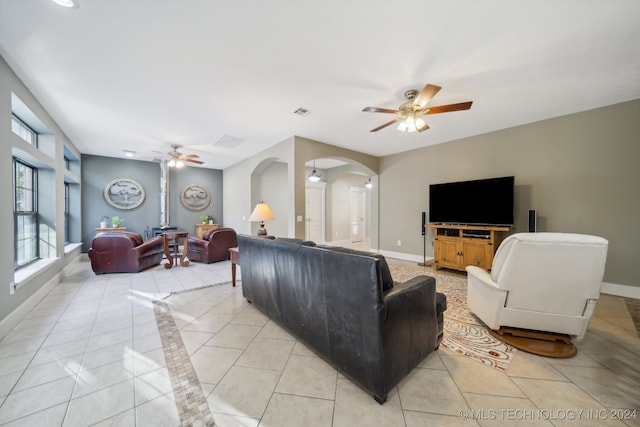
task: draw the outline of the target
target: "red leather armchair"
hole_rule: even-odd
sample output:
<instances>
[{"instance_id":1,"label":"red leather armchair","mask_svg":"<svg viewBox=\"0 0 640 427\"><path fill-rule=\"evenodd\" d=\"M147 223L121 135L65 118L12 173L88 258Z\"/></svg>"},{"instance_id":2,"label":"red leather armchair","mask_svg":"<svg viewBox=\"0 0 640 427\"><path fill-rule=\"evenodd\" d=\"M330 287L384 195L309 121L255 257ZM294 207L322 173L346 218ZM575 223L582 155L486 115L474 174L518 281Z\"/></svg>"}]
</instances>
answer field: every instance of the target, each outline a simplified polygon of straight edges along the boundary
<instances>
[{"instance_id":1,"label":"red leather armchair","mask_svg":"<svg viewBox=\"0 0 640 427\"><path fill-rule=\"evenodd\" d=\"M157 236L145 242L139 234L132 232L106 232L95 236L92 242L92 246L89 250L88 255L91 261L92 270L97 274L112 273L132 273L141 271L152 266L160 264L164 251L164 240L162 236Z\"/></svg>"},{"instance_id":2,"label":"red leather armchair","mask_svg":"<svg viewBox=\"0 0 640 427\"><path fill-rule=\"evenodd\" d=\"M192 236L188 236L188 250L187 255L190 261L195 261L207 263L207 264L230 259L229 249L238 246L237 239L237 235L235 230L231 228L216 228L218 229L209 230L204 233L202 239Z\"/></svg>"}]
</instances>

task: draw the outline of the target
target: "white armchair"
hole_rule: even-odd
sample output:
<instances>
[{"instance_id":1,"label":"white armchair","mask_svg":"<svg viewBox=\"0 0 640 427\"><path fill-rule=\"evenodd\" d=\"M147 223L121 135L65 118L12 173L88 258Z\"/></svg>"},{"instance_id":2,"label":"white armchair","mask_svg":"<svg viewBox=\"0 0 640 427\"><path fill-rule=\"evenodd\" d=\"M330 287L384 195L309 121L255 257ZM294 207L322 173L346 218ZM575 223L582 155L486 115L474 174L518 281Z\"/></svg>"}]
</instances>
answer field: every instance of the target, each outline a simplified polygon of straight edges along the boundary
<instances>
[{"instance_id":1,"label":"white armchair","mask_svg":"<svg viewBox=\"0 0 640 427\"><path fill-rule=\"evenodd\" d=\"M489 328L496 330L503 326L570 335L578 341L583 337L599 296L604 272L608 243L604 238L588 235L561 233L519 233L507 237L499 247L495 255L490 273L475 266L466 267L468 274L467 302L470 310L480 318Z\"/></svg>"}]
</instances>

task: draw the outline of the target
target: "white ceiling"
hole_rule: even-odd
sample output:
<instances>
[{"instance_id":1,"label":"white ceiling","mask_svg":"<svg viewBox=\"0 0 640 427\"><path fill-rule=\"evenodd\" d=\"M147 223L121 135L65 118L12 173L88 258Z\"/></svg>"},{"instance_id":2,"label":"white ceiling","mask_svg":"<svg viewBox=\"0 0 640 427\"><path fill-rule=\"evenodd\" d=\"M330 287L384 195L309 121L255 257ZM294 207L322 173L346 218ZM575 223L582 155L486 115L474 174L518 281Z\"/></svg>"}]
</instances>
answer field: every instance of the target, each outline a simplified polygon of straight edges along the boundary
<instances>
[{"instance_id":1,"label":"white ceiling","mask_svg":"<svg viewBox=\"0 0 640 427\"><path fill-rule=\"evenodd\" d=\"M442 1L411 0L235 1L191 0L81 0L79 9L65 9L48 0L1 0L0 5L0 53L82 153L124 158L124 150L135 150L139 158L151 160L168 151L172 142L183 145L182 152L199 154L208 167L222 169L295 135L378 156L382 156L615 103L640 98L640 2L636 0ZM431 129L419 134L402 134L392 126L373 134L369 130L393 118L386 114L361 112L367 105L395 109L404 101L403 93L410 88L420 89L428 82L442 87L429 106L473 100L472 109L427 117ZM244 140L234 148L214 146L224 135ZM312 111L304 117L292 114L299 106Z\"/></svg>"}]
</instances>

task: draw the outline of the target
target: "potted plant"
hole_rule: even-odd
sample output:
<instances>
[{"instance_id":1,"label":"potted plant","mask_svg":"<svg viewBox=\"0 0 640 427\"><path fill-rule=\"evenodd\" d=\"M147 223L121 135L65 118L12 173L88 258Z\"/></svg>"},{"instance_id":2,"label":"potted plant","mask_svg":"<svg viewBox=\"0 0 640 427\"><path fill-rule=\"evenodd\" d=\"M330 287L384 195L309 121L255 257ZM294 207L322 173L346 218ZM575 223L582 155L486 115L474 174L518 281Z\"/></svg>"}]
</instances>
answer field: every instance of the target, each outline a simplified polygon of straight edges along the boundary
<instances>
[{"instance_id":1,"label":"potted plant","mask_svg":"<svg viewBox=\"0 0 640 427\"><path fill-rule=\"evenodd\" d=\"M111 219L112 223L112 227L115 228L119 227L121 222L125 220L119 218L119 216L113 216Z\"/></svg>"},{"instance_id":2,"label":"potted plant","mask_svg":"<svg viewBox=\"0 0 640 427\"><path fill-rule=\"evenodd\" d=\"M209 216L207 215L202 215L204 216L200 216L200 221L201 219L202 224L206 224L208 220Z\"/></svg>"},{"instance_id":3,"label":"potted plant","mask_svg":"<svg viewBox=\"0 0 640 427\"><path fill-rule=\"evenodd\" d=\"M100 222L100 228L107 228L107 226L109 218L106 216L102 216Z\"/></svg>"}]
</instances>

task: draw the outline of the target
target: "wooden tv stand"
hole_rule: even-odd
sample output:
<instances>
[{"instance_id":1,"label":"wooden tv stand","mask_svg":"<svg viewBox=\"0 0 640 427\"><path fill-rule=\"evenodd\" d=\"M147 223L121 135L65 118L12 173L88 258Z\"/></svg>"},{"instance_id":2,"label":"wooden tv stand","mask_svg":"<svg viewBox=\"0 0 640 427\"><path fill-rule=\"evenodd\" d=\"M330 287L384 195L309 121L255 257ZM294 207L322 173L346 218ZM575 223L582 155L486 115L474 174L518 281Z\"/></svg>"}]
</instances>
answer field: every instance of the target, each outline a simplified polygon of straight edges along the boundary
<instances>
[{"instance_id":1,"label":"wooden tv stand","mask_svg":"<svg viewBox=\"0 0 640 427\"><path fill-rule=\"evenodd\" d=\"M458 225L440 224L426 224L427 228L432 228L434 233L434 259L433 264L434 270L441 268L447 268L464 271L466 266L474 265L489 271L492 265L494 254L501 241L500 234L511 229L511 227Z\"/></svg>"}]
</instances>

